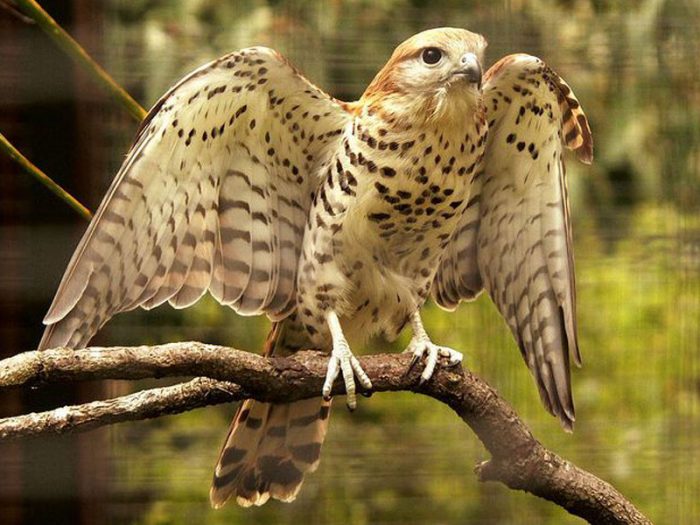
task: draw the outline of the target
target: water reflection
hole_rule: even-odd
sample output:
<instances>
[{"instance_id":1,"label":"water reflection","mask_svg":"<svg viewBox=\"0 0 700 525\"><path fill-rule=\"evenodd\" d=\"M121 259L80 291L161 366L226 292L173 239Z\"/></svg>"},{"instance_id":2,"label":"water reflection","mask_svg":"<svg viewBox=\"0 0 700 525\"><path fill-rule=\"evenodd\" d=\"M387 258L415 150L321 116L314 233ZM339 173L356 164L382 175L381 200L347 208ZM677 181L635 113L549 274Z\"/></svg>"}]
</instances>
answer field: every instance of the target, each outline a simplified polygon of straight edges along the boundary
<instances>
[{"instance_id":1,"label":"water reflection","mask_svg":"<svg viewBox=\"0 0 700 525\"><path fill-rule=\"evenodd\" d=\"M658 523L700 523L700 181L698 174L700 122L698 7L691 2L631 1L608 4L586 1L478 3L403 1L365 2L247 2L106 2L97 10L105 32L93 37L101 60L141 101L150 102L190 68L238 47L262 43L283 51L311 78L340 98L355 99L398 41L423 28L448 24L480 31L490 40L489 63L509 52L524 51L542 56L572 84L590 119L596 141L596 162L591 170L569 163L577 266L580 335L585 367L573 373L578 416L576 433L566 436L540 406L535 387L494 307L484 297L450 315L429 306L425 322L436 340L466 351L467 364L508 398L547 446L610 481ZM65 503L53 517L93 516L106 523L355 523L489 523L580 523L549 503L494 485L475 482L473 464L488 457L474 436L445 408L414 395L376 395L351 416L337 406L318 473L310 477L295 505L269 504L262 509L210 511L207 500L208 482L233 407L211 409L153 422L123 425L64 446L41 442L39 455L3 456L3 468L25 471L22 499L30 505L46 505L55 497ZM253 350L259 347L268 323L239 317L208 300L183 313L166 309L126 315L114 321L100 338L102 343L138 344L181 339L226 343ZM14 273L0 279L1 286L34 305L20 326L38 340L38 323L81 227L60 230L27 219L16 254L5 250L0 258L13 260ZM119 163L135 127L106 101L98 102L99 132L89 137L101 152L82 196L96 203ZM27 264L38 251L62 259L47 273ZM39 482L54 449L60 460L51 485ZM62 479L73 460L88 467L69 484ZM40 522L24 504L24 520ZM112 395L128 387L115 385Z\"/></svg>"}]
</instances>

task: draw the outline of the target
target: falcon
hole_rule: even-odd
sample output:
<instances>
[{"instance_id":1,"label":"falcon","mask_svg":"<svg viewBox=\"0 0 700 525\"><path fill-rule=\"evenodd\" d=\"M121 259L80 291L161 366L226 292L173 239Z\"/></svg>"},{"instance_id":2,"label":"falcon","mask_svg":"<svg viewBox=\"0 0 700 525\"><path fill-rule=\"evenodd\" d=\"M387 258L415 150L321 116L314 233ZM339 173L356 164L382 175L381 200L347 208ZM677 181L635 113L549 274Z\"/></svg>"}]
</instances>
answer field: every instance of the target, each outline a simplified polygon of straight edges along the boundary
<instances>
[{"instance_id":1,"label":"falcon","mask_svg":"<svg viewBox=\"0 0 700 525\"><path fill-rule=\"evenodd\" d=\"M47 325L39 348L84 347L112 315L139 307L150 309L166 302L179 309L193 304L206 292L241 315L267 315L273 322L265 354L284 356L307 347L330 353L326 382L318 398L278 405L246 400L236 414L216 466L210 498L216 508L232 497L241 505L261 505L271 498L293 501L307 473L316 470L329 419L331 387L339 374L346 388L348 408L356 407L356 394L373 388L347 341L380 333L393 341L407 324L414 334L406 351L424 363L420 381L429 380L437 364L459 365L462 354L432 342L422 324L420 310L429 295L448 311L486 290L505 319L536 382L544 406L569 430L575 418L570 382L570 354L580 364L576 332L574 272L563 150L568 146L584 164L592 161L592 138L585 115L569 86L539 58L523 54L506 56L481 75L486 39L464 29L442 28L421 32L400 44L358 101L348 103L336 100L308 81L281 54L264 47L245 48L207 64L183 78L155 104L139 129L136 139L70 262L43 323Z\"/></svg>"}]
</instances>

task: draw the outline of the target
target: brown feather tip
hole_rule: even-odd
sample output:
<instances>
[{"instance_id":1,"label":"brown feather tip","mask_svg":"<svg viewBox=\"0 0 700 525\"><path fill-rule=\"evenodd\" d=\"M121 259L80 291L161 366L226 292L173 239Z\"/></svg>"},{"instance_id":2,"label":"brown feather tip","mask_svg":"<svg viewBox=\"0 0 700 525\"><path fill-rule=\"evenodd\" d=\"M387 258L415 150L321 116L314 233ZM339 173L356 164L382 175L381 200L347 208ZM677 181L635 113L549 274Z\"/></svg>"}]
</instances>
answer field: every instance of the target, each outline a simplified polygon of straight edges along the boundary
<instances>
[{"instance_id":1,"label":"brown feather tip","mask_svg":"<svg viewBox=\"0 0 700 525\"><path fill-rule=\"evenodd\" d=\"M579 122L582 116L586 126L581 126L583 137L583 144L575 150L578 158L583 163L588 165L592 164L594 156L593 151L593 142L592 137L588 123L584 115L582 113L579 117Z\"/></svg>"},{"instance_id":2,"label":"brown feather tip","mask_svg":"<svg viewBox=\"0 0 700 525\"><path fill-rule=\"evenodd\" d=\"M591 164L593 160L593 140L589 124L586 116L578 100L570 86L555 72L549 68L552 82L557 91L559 103L562 111L562 124L566 145L570 148L575 151L578 159L585 164Z\"/></svg>"},{"instance_id":3,"label":"brown feather tip","mask_svg":"<svg viewBox=\"0 0 700 525\"><path fill-rule=\"evenodd\" d=\"M560 419L560 422L563 429L566 433L572 434L574 431L574 419L570 420L566 420Z\"/></svg>"}]
</instances>

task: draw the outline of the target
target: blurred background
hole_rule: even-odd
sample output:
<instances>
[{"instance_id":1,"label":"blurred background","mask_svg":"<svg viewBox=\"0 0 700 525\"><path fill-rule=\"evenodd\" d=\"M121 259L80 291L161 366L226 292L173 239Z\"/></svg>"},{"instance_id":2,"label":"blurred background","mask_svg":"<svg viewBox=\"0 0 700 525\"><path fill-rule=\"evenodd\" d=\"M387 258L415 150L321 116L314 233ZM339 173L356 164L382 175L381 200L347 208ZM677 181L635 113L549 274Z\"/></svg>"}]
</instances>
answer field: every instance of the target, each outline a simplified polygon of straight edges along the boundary
<instances>
[{"instance_id":1,"label":"blurred background","mask_svg":"<svg viewBox=\"0 0 700 525\"><path fill-rule=\"evenodd\" d=\"M580 341L585 366L572 372L578 416L574 435L565 434L541 406L533 382L503 321L485 296L449 315L428 304L425 319L434 340L465 352L465 364L493 385L513 405L544 445L612 483L657 523L700 524L700 32L700 5L692 0L523 0L470 2L425 0L239 1L191 0L43 0L42 5L146 108L193 67L237 48L258 44L274 47L290 58L309 78L340 99L356 99L399 42L422 29L450 24L480 32L489 40L488 64L513 51L540 55L571 84L588 115L595 139L595 163L589 168L568 160L577 268ZM5 524L374 524L581 524L556 506L494 483L478 483L471 469L489 456L472 433L445 406L412 394L381 394L364 401L352 416L337 402L319 471L309 477L295 504L269 503L261 509L209 509L208 489L216 457L235 406L221 406L147 422L128 423L76 436L27 441L0 447L0 523ZM30 159L91 209L95 210L138 128L136 122L81 73L37 28L0 9L0 131ZM0 355L7 356L35 348L42 331L41 321L86 222L5 157L0 158ZM185 312L163 307L151 312L134 312L117 317L96 337L94 344L145 344L181 340L198 340L258 351L269 325L265 319L243 318L207 299ZM0 399L1 416L122 394L160 382L114 382L6 393ZM370 351L399 351L405 341L371 344Z\"/></svg>"}]
</instances>

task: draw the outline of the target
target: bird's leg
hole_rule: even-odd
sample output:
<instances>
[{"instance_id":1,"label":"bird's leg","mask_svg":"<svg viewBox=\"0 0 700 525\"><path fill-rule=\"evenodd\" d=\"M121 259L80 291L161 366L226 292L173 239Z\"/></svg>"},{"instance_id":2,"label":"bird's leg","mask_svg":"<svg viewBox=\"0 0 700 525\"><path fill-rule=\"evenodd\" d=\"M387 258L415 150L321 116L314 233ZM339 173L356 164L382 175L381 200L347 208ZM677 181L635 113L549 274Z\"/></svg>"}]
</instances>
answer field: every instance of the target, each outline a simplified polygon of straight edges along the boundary
<instances>
[{"instance_id":1,"label":"bird's leg","mask_svg":"<svg viewBox=\"0 0 700 525\"><path fill-rule=\"evenodd\" d=\"M405 351L413 354L413 358L409 366L409 371L413 368L418 361L424 356L426 357L425 367L421 375L420 382L421 384L430 379L433 373L439 357L444 357L448 359L447 366L455 366L461 363L463 359L463 354L450 348L436 345L431 341L423 326L419 311L416 311L411 318L411 322L414 335Z\"/></svg>"},{"instance_id":2,"label":"bird's leg","mask_svg":"<svg viewBox=\"0 0 700 525\"><path fill-rule=\"evenodd\" d=\"M351 351L343 333L338 317L333 310L326 317L331 334L333 347L322 392L324 398L329 400L334 381L341 371L346 390L347 398L346 402L349 409L354 410L357 404L356 397L356 390L354 377L356 376L364 389L370 390L373 385L357 359Z\"/></svg>"}]
</instances>

